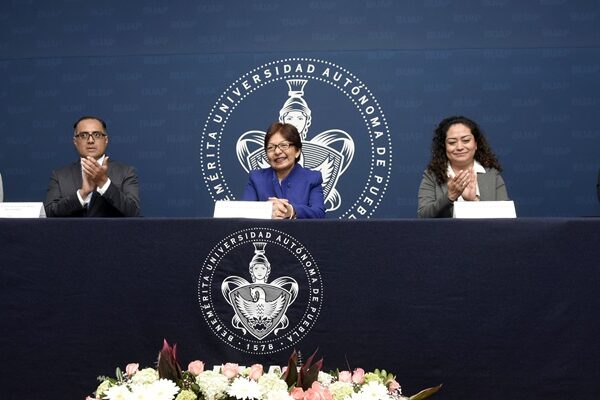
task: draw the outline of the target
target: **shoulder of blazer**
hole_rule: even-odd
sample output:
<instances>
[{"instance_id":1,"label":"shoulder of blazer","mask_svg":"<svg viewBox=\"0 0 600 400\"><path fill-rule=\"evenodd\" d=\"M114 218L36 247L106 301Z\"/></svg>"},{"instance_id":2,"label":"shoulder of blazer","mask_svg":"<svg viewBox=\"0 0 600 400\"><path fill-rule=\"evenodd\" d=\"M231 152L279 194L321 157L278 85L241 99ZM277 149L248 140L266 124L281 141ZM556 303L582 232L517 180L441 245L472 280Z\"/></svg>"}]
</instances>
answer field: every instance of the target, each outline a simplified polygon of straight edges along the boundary
<instances>
[{"instance_id":1,"label":"shoulder of blazer","mask_svg":"<svg viewBox=\"0 0 600 400\"><path fill-rule=\"evenodd\" d=\"M81 171L81 165L79 160L72 163L58 167L53 172L59 176L63 176L65 174L69 174L76 173Z\"/></svg>"},{"instance_id":2,"label":"shoulder of blazer","mask_svg":"<svg viewBox=\"0 0 600 400\"><path fill-rule=\"evenodd\" d=\"M127 169L133 168L132 166L128 165L116 160L109 160L109 168L113 167L116 168L124 170Z\"/></svg>"},{"instance_id":3,"label":"shoulder of blazer","mask_svg":"<svg viewBox=\"0 0 600 400\"><path fill-rule=\"evenodd\" d=\"M311 182L317 182L318 180L322 180L322 176L320 171L315 171L298 165L295 170L292 179L300 179L305 180Z\"/></svg>"},{"instance_id":4,"label":"shoulder of blazer","mask_svg":"<svg viewBox=\"0 0 600 400\"><path fill-rule=\"evenodd\" d=\"M82 161L78 160L72 163L71 163L59 168L60 171L66 170L77 169L81 169L81 162Z\"/></svg>"},{"instance_id":5,"label":"shoulder of blazer","mask_svg":"<svg viewBox=\"0 0 600 400\"><path fill-rule=\"evenodd\" d=\"M256 182L271 182L273 178L272 168L264 168L262 169L257 169L249 171L249 180Z\"/></svg>"},{"instance_id":6,"label":"shoulder of blazer","mask_svg":"<svg viewBox=\"0 0 600 400\"><path fill-rule=\"evenodd\" d=\"M323 179L322 175L320 171L311 170L309 169L305 169L305 170L312 180L316 181L322 181Z\"/></svg>"},{"instance_id":7,"label":"shoulder of blazer","mask_svg":"<svg viewBox=\"0 0 600 400\"><path fill-rule=\"evenodd\" d=\"M499 171L496 169L492 167L485 167L486 174L491 174L495 176L496 176L500 175Z\"/></svg>"}]
</instances>

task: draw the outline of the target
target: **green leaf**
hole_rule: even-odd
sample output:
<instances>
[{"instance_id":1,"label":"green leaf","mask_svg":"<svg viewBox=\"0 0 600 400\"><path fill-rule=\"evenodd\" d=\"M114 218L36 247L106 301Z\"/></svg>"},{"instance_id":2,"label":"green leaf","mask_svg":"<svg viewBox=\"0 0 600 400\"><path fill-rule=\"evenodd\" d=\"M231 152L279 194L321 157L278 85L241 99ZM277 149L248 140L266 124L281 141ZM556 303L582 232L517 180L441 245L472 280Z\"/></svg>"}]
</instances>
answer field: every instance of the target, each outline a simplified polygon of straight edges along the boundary
<instances>
[{"instance_id":1,"label":"green leaf","mask_svg":"<svg viewBox=\"0 0 600 400\"><path fill-rule=\"evenodd\" d=\"M118 381L123 381L124 379L122 371L119 367L117 367L115 373L115 375Z\"/></svg>"},{"instance_id":2,"label":"green leaf","mask_svg":"<svg viewBox=\"0 0 600 400\"><path fill-rule=\"evenodd\" d=\"M420 391L420 392L410 397L409 396L409 400L421 400L427 398L436 393L440 390L443 385L441 383L440 385Z\"/></svg>"}]
</instances>

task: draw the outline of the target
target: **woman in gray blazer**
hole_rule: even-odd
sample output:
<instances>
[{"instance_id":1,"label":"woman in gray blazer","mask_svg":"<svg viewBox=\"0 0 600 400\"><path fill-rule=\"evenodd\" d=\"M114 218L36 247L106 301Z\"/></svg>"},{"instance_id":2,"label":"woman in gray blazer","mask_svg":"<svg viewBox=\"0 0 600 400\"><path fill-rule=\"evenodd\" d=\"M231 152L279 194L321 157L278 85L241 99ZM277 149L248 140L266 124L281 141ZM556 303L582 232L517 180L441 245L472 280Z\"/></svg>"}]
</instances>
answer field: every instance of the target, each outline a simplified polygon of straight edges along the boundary
<instances>
[{"instance_id":1,"label":"woman in gray blazer","mask_svg":"<svg viewBox=\"0 0 600 400\"><path fill-rule=\"evenodd\" d=\"M454 201L483 201L508 200L507 190L503 179L500 174L502 169L477 123L463 116L452 116L441 121L434 133L431 151L432 157L424 173L418 192L418 208L417 215L422 218L452 217Z\"/></svg>"}]
</instances>

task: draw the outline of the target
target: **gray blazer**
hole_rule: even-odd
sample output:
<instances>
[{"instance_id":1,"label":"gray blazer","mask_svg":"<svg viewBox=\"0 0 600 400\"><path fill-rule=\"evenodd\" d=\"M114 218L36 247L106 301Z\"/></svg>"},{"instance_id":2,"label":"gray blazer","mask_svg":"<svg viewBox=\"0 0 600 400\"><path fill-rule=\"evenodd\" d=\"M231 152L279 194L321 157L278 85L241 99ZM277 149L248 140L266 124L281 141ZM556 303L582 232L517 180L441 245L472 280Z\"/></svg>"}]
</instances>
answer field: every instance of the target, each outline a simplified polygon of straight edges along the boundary
<instances>
[{"instance_id":1,"label":"gray blazer","mask_svg":"<svg viewBox=\"0 0 600 400\"><path fill-rule=\"evenodd\" d=\"M140 215L140 207L138 178L134 168L116 161L110 160L107 173L111 181L110 185L102 196L94 190L89 207L82 206L77 196L77 190L82 186L82 176L80 160L74 163L53 172L50 181L44 205L47 217L135 217Z\"/></svg>"},{"instance_id":2,"label":"gray blazer","mask_svg":"<svg viewBox=\"0 0 600 400\"><path fill-rule=\"evenodd\" d=\"M421 218L437 218L452 217L453 209L453 204L448 198L448 188L446 183L439 185L434 174L426 169L420 185L418 195L418 208L417 215ZM485 168L486 174L478 173L477 178L481 201L496 201L509 200L504 180L496 169L492 168Z\"/></svg>"}]
</instances>

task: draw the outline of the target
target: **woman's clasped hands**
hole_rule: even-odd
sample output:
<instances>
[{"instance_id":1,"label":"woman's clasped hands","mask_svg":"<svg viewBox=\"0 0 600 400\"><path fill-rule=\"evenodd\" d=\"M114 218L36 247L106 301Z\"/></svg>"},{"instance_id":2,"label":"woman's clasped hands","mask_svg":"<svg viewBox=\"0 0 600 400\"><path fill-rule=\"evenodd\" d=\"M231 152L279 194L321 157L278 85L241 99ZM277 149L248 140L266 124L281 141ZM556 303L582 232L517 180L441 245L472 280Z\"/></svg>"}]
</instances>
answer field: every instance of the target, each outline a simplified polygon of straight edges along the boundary
<instances>
[{"instance_id":1,"label":"woman's clasped hands","mask_svg":"<svg viewBox=\"0 0 600 400\"><path fill-rule=\"evenodd\" d=\"M454 177L448 180L448 197L450 201L455 202L460 196L467 201L477 201L478 199L476 192L476 185L477 179L476 174L473 168L459 171Z\"/></svg>"},{"instance_id":2,"label":"woman's clasped hands","mask_svg":"<svg viewBox=\"0 0 600 400\"><path fill-rule=\"evenodd\" d=\"M268 199L272 204L272 219L292 219L295 215L293 206L289 203L287 199L282 199L274 197L269 197Z\"/></svg>"}]
</instances>

